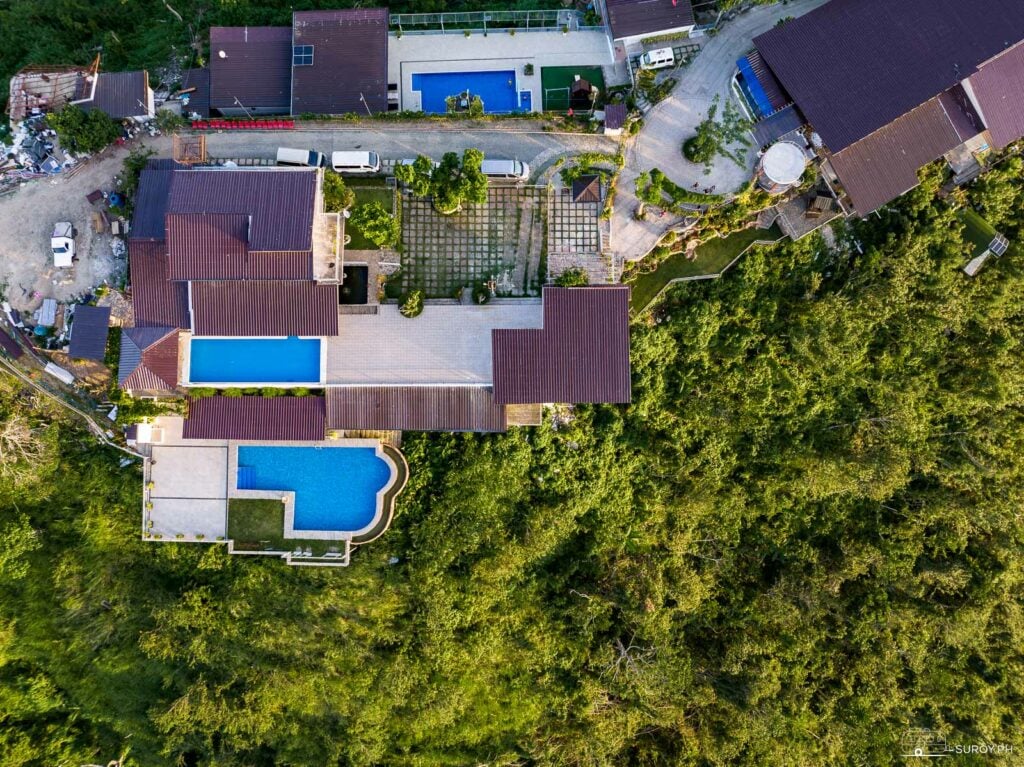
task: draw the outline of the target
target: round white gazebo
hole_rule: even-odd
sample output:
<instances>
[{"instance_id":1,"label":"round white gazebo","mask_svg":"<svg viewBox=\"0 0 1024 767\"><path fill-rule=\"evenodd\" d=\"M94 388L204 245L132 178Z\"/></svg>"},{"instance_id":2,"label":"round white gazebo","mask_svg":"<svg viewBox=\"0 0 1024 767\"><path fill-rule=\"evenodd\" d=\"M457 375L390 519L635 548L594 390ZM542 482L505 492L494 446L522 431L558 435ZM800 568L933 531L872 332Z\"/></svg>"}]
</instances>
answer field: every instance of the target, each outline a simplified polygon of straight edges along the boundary
<instances>
[{"instance_id":1,"label":"round white gazebo","mask_svg":"<svg viewBox=\"0 0 1024 767\"><path fill-rule=\"evenodd\" d=\"M802 149L797 144L787 141L781 141L768 148L759 162L757 177L759 185L771 194L780 194L799 182L808 162Z\"/></svg>"}]
</instances>

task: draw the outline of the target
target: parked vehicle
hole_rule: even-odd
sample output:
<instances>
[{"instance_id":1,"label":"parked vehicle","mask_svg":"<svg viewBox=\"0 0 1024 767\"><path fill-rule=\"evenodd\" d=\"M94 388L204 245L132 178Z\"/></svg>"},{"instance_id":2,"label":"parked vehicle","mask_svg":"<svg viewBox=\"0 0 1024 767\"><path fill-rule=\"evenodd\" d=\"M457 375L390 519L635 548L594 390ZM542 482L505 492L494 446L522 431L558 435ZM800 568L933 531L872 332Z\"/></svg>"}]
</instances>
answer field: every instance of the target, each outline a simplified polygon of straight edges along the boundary
<instances>
[{"instance_id":1,"label":"parked vehicle","mask_svg":"<svg viewBox=\"0 0 1024 767\"><path fill-rule=\"evenodd\" d=\"M481 170L488 178L524 181L529 177L530 169L527 163L516 160L489 160L485 159L482 163Z\"/></svg>"},{"instance_id":2,"label":"parked vehicle","mask_svg":"<svg viewBox=\"0 0 1024 767\"><path fill-rule=\"evenodd\" d=\"M381 168L380 156L374 151L337 151L332 154L331 163L334 170L339 173L358 174L372 174L379 173Z\"/></svg>"},{"instance_id":3,"label":"parked vehicle","mask_svg":"<svg viewBox=\"0 0 1024 767\"><path fill-rule=\"evenodd\" d=\"M327 163L324 154L316 151L288 148L281 147L277 151L277 165L284 166L313 167L325 167Z\"/></svg>"},{"instance_id":4,"label":"parked vehicle","mask_svg":"<svg viewBox=\"0 0 1024 767\"><path fill-rule=\"evenodd\" d=\"M75 256L75 245L74 238L76 233L71 222L58 222L54 226L51 236L51 249L53 256L54 266L60 268L72 267Z\"/></svg>"},{"instance_id":5,"label":"parked vehicle","mask_svg":"<svg viewBox=\"0 0 1024 767\"><path fill-rule=\"evenodd\" d=\"M675 63L675 56L672 48L661 48L644 53L640 58L640 65L641 69L650 70L655 70L673 66Z\"/></svg>"}]
</instances>

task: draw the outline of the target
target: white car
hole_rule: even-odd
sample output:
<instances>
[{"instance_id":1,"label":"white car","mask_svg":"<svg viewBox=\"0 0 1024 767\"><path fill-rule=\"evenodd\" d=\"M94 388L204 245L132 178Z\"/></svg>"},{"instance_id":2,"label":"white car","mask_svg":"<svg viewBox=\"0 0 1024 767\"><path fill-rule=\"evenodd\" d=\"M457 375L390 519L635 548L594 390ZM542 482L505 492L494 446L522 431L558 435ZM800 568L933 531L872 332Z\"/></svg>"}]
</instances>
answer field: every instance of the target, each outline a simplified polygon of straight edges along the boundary
<instances>
[{"instance_id":1,"label":"white car","mask_svg":"<svg viewBox=\"0 0 1024 767\"><path fill-rule=\"evenodd\" d=\"M71 222L58 222L54 226L51 238L51 249L53 256L54 266L60 268L72 267L75 256L75 245L74 241L75 231Z\"/></svg>"}]
</instances>

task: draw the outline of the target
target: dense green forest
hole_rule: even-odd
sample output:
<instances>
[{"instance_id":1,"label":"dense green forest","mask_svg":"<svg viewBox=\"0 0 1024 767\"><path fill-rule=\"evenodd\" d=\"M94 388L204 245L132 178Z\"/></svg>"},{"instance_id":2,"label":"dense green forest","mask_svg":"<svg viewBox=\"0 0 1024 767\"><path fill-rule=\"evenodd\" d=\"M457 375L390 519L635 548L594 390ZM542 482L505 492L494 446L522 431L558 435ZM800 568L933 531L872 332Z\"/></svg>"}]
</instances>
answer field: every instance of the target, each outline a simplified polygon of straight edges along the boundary
<instances>
[{"instance_id":1,"label":"dense green forest","mask_svg":"<svg viewBox=\"0 0 1024 767\"><path fill-rule=\"evenodd\" d=\"M514 0L505 3L492 0L375 0L371 3L360 0L166 0L0 0L0 81L6 85L8 78L22 66L44 64L87 64L102 50L104 68L112 71L142 67L150 69L155 80L162 68L172 63L194 67L206 57L209 26L252 25L290 25L292 10L378 6L387 6L394 13L550 8L562 7L560 0ZM5 104L8 96L4 86L0 99Z\"/></svg>"},{"instance_id":2,"label":"dense green forest","mask_svg":"<svg viewBox=\"0 0 1024 767\"><path fill-rule=\"evenodd\" d=\"M229 557L220 546L141 543L139 473L8 380L0 391L0 760L6 766L99 764L126 754L133 765L879 765L900 763L900 738L910 726L940 729L951 743L1008 742L1019 748L1024 697L1024 475L1024 365L1024 268L1013 251L969 279L959 270L968 257L958 223L933 174L897 205L843 232L846 248L828 249L819 237L753 251L726 278L674 288L653 316L638 320L633 331L634 403L627 407L579 407L568 422L494 436L408 434L404 446L413 472L394 527L383 539L357 552L347 571L289 568L279 561ZM1012 240L1024 237L1024 185L1020 160L1010 160L974 186L971 200ZM976 764L1012 764L1014 756L979 756Z\"/></svg>"}]
</instances>

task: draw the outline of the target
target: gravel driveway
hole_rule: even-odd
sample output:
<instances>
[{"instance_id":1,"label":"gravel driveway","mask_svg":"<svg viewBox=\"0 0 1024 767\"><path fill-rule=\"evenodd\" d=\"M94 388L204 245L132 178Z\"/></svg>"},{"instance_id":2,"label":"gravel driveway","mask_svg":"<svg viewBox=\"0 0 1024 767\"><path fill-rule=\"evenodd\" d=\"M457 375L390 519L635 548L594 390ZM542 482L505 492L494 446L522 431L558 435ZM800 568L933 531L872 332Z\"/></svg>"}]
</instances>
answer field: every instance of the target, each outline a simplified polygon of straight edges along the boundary
<instances>
[{"instance_id":1,"label":"gravel driveway","mask_svg":"<svg viewBox=\"0 0 1024 767\"><path fill-rule=\"evenodd\" d=\"M753 38L773 27L779 20L789 16L800 16L823 4L828 0L792 0L786 4L756 7L724 24L717 35L710 38L690 65L680 71L678 84L671 95L647 112L643 129L627 150L626 165L620 177L613 226L613 245L618 257L635 261L647 254L664 232L679 220L668 216L645 221L634 221L633 213L638 203L635 193L635 179L642 172L658 167L674 182L688 189L696 182L700 188L715 186L718 194L735 191L750 179L756 159L755 151L747 149L744 168L727 158L717 157L710 174L705 175L703 166L690 163L681 154L682 141L694 133L698 124L704 120L715 97L720 99L719 116L722 104L732 97L730 82L736 68L735 62L753 47Z\"/></svg>"}]
</instances>

